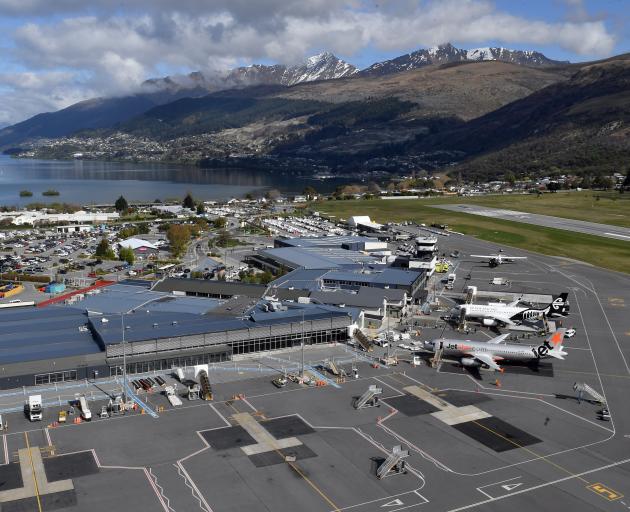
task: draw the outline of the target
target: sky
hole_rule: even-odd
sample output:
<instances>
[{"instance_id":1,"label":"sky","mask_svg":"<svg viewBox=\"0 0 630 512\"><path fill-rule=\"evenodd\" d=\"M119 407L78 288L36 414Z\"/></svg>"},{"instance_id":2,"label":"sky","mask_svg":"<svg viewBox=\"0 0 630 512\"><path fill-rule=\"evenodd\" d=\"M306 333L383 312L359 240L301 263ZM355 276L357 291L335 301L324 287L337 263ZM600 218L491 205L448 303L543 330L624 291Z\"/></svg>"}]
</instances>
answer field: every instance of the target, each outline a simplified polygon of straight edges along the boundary
<instances>
[{"instance_id":1,"label":"sky","mask_svg":"<svg viewBox=\"0 0 630 512\"><path fill-rule=\"evenodd\" d=\"M0 126L18 122L38 113L54 111L89 98L132 94L146 78L200 71L210 73L252 63L296 63L313 54L329 51L360 68L415 50L449 42L460 48L495 46L540 51L552 59L576 61L594 60L630 51L630 0L224 0L0 0Z\"/></svg>"}]
</instances>

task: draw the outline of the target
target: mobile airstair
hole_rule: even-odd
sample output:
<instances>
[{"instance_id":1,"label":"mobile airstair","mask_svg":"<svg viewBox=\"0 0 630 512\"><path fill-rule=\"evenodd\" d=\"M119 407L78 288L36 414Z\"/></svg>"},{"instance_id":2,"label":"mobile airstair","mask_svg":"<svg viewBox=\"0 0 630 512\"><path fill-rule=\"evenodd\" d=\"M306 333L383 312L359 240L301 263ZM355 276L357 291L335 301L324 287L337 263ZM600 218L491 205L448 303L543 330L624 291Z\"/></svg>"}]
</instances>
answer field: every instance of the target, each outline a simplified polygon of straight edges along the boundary
<instances>
[{"instance_id":1,"label":"mobile airstair","mask_svg":"<svg viewBox=\"0 0 630 512\"><path fill-rule=\"evenodd\" d=\"M368 389L358 398L354 404L355 409L360 409L366 407L374 407L378 405L378 395L382 394L383 390L375 385L370 385Z\"/></svg>"}]
</instances>

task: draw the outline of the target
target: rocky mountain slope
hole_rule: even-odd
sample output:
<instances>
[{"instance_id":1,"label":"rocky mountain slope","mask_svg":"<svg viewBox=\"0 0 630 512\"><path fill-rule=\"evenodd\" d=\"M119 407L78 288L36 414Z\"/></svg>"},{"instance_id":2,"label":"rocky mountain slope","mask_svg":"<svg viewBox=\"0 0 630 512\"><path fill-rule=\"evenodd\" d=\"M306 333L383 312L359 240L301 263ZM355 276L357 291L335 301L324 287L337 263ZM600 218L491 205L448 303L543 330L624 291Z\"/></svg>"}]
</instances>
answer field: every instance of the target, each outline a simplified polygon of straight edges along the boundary
<instances>
[{"instance_id":1,"label":"rocky mountain slope","mask_svg":"<svg viewBox=\"0 0 630 512\"><path fill-rule=\"evenodd\" d=\"M393 59L376 63L361 71L360 74L364 76L380 76L412 70L435 64L444 64L460 62L495 61L506 62L520 65L536 67L548 67L568 64L568 62L555 61L547 58L541 53L534 51L526 51L512 50L499 47L470 49L470 50L455 48L451 43L427 49L420 49L411 53L397 57Z\"/></svg>"},{"instance_id":2,"label":"rocky mountain slope","mask_svg":"<svg viewBox=\"0 0 630 512\"><path fill-rule=\"evenodd\" d=\"M226 73L205 74L201 72L196 72L186 75L147 80L136 95L117 98L98 98L81 102L56 112L39 114L27 120L0 130L0 148L5 149L29 139L62 137L87 129L110 128L144 113L154 107L186 97L193 98L203 96L214 91L258 85L280 85L289 86L304 82L335 79L356 74L358 69L327 52L307 58L303 63L293 66L275 65L271 66L257 65L236 68Z\"/></svg>"}]
</instances>

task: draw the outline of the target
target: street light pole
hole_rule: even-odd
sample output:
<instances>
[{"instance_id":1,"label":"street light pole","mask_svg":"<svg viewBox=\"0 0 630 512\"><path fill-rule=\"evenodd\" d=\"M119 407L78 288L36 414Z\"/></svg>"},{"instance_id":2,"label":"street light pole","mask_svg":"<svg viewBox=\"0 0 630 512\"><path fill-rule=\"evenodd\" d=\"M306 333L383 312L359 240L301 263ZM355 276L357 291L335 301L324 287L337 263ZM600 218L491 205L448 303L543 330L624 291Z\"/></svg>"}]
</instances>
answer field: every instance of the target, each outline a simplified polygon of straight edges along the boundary
<instances>
[{"instance_id":1,"label":"street light pole","mask_svg":"<svg viewBox=\"0 0 630 512\"><path fill-rule=\"evenodd\" d=\"M302 380L304 380L305 374L305 339L304 335L305 325L305 314L303 309L302 314L302 331L301 364L301 376Z\"/></svg>"},{"instance_id":2,"label":"street light pole","mask_svg":"<svg viewBox=\"0 0 630 512\"><path fill-rule=\"evenodd\" d=\"M127 398L127 390L126 357L125 334L124 318L124 314L125 313L121 312L121 322L122 338L123 360L123 400L126 404Z\"/></svg>"},{"instance_id":3,"label":"street light pole","mask_svg":"<svg viewBox=\"0 0 630 512\"><path fill-rule=\"evenodd\" d=\"M384 296L384 311L387 321L387 337L386 335L387 343L387 358L389 361L390 353L390 345L393 341L392 337L393 338L390 334L390 323L388 314L387 309L388 297Z\"/></svg>"}]
</instances>

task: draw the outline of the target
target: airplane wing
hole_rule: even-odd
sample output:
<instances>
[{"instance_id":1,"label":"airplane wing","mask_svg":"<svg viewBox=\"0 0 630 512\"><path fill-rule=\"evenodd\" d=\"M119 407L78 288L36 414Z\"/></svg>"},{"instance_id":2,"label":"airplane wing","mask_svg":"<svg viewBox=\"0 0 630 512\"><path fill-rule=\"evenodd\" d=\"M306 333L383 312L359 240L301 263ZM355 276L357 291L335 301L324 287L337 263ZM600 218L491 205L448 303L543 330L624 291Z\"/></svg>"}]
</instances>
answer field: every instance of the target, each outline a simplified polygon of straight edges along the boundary
<instances>
[{"instance_id":1,"label":"airplane wing","mask_svg":"<svg viewBox=\"0 0 630 512\"><path fill-rule=\"evenodd\" d=\"M503 323L505 325L516 325L509 317L503 316L492 316L490 317L485 317L485 319L492 320Z\"/></svg>"},{"instance_id":2,"label":"airplane wing","mask_svg":"<svg viewBox=\"0 0 630 512\"><path fill-rule=\"evenodd\" d=\"M489 259L493 258L497 258L497 255L479 255L471 254L470 257L479 258Z\"/></svg>"},{"instance_id":3,"label":"airplane wing","mask_svg":"<svg viewBox=\"0 0 630 512\"><path fill-rule=\"evenodd\" d=\"M492 344L498 344L504 341L510 334L511 333L507 333L496 337L488 341L487 343Z\"/></svg>"},{"instance_id":4,"label":"airplane wing","mask_svg":"<svg viewBox=\"0 0 630 512\"><path fill-rule=\"evenodd\" d=\"M483 353L472 353L473 357L484 364L493 369L497 371L502 371L502 369L494 360L489 354Z\"/></svg>"},{"instance_id":5,"label":"airplane wing","mask_svg":"<svg viewBox=\"0 0 630 512\"><path fill-rule=\"evenodd\" d=\"M506 261L523 260L528 258L526 257L518 257L506 256L502 256L502 260L503 259Z\"/></svg>"}]
</instances>

